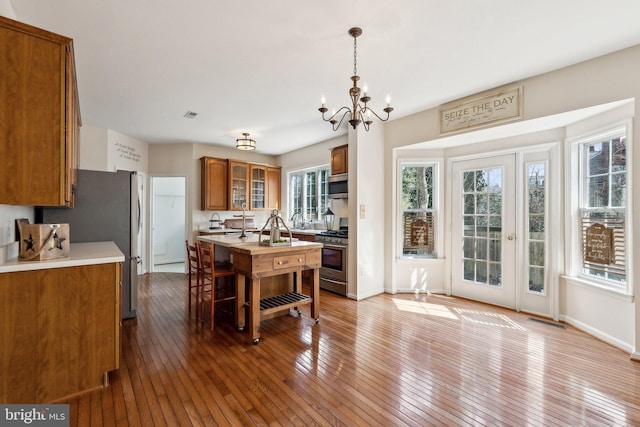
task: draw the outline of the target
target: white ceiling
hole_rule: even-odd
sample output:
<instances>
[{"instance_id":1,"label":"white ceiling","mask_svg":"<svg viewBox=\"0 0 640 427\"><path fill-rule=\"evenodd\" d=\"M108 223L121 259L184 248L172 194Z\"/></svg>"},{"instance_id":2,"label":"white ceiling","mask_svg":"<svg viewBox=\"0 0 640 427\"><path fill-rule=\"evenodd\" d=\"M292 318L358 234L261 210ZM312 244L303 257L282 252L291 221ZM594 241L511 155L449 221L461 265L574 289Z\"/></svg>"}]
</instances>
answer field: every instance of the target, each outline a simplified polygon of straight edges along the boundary
<instances>
[{"instance_id":1,"label":"white ceiling","mask_svg":"<svg viewBox=\"0 0 640 427\"><path fill-rule=\"evenodd\" d=\"M189 142L232 146L243 131L257 140L257 153L280 154L337 136L321 118L318 110L321 93L326 96L329 109L347 105L353 67L353 40L346 31L356 25L364 30L358 41L358 73L368 84L374 110L381 111L386 93L391 93L395 119L456 99L640 43L640 0L399 0L393 1L367 0L303 2L298 0L242 1L182 0L9 0L18 20L73 38L83 123L108 128L150 143ZM199 113L195 120L182 117L188 110Z\"/></svg>"}]
</instances>

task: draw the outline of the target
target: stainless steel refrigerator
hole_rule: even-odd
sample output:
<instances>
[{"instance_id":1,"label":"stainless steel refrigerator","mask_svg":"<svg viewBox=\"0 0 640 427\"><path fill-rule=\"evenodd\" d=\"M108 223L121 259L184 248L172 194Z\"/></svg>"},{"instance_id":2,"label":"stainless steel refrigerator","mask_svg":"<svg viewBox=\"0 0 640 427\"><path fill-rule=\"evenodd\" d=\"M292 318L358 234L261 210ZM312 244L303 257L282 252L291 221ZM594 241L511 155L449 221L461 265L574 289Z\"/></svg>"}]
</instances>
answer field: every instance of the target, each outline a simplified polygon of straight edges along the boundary
<instances>
[{"instance_id":1,"label":"stainless steel refrigerator","mask_svg":"<svg viewBox=\"0 0 640 427\"><path fill-rule=\"evenodd\" d=\"M138 250L138 236L141 226L141 203L138 193L138 175L134 172L126 171L110 172L83 170L78 170L78 180L73 208L60 208L42 207L36 208L36 223L69 223L69 234L70 242L114 241L124 255L122 287L122 319L132 318L136 316L138 273L137 265L140 261Z\"/></svg>"}]
</instances>

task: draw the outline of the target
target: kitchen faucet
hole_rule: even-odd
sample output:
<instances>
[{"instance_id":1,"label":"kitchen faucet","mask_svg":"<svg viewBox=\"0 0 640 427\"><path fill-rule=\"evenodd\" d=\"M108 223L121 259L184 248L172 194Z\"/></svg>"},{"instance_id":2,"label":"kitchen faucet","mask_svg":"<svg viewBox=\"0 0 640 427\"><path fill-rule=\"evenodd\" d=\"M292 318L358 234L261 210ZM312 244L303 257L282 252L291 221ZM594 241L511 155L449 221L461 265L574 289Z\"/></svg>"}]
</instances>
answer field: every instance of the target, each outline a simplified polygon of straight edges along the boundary
<instances>
[{"instance_id":1,"label":"kitchen faucet","mask_svg":"<svg viewBox=\"0 0 640 427\"><path fill-rule=\"evenodd\" d=\"M296 229L304 229L305 222L305 218L304 217L300 211L297 211L292 215L291 220L293 223L293 228ZM295 222L298 217L300 218L300 222ZM297 223L300 226L296 226Z\"/></svg>"},{"instance_id":2,"label":"kitchen faucet","mask_svg":"<svg viewBox=\"0 0 640 427\"><path fill-rule=\"evenodd\" d=\"M220 223L222 222L218 213L217 212L213 212L211 216L209 221L210 227L210 229L215 229L220 228ZM214 220L214 216L217 217L217 220ZM216 224L217 222L217 226Z\"/></svg>"}]
</instances>

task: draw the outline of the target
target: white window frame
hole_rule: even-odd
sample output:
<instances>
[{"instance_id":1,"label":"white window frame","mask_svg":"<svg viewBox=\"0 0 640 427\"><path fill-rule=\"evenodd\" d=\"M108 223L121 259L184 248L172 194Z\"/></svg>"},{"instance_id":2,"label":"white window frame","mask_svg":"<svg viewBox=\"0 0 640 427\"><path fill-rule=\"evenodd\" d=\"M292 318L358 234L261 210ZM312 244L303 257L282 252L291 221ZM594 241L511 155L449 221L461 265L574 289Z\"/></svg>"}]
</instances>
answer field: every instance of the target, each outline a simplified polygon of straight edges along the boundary
<instances>
[{"instance_id":1,"label":"white window frame","mask_svg":"<svg viewBox=\"0 0 640 427\"><path fill-rule=\"evenodd\" d=\"M568 276L587 286L591 286L625 296L633 296L633 264L632 241L633 232L632 227L633 209L631 195L633 179L632 172L633 168L631 163L632 155L632 130L631 121L627 120L621 123L613 124L601 129L572 138L567 140L569 148L568 164L567 197L570 213L567 217L568 224L565 225L570 232L570 239L568 247L570 251L568 270ZM623 135L626 139L626 179L627 185L625 223L625 238L626 261L626 282L624 283L583 273L582 248L581 211L585 194L584 188L586 184L586 157L584 153L584 147L589 144L610 139Z\"/></svg>"},{"instance_id":2,"label":"white window frame","mask_svg":"<svg viewBox=\"0 0 640 427\"><path fill-rule=\"evenodd\" d=\"M292 176L302 176L302 200L303 202L302 213L305 218L305 221L321 221L323 213L321 199L322 199L320 173L323 170L327 170L327 177L330 173L330 164L325 164L317 166L289 171L287 174L287 217L291 218L295 212L293 208L293 190L291 187ZM316 199L317 203L316 210L316 215L312 218L307 217L306 215L308 199L306 192L307 186L307 173L311 172L316 172L316 183L317 195ZM331 200L327 198L327 204Z\"/></svg>"},{"instance_id":3,"label":"white window frame","mask_svg":"<svg viewBox=\"0 0 640 427\"><path fill-rule=\"evenodd\" d=\"M442 240L443 230L443 224L441 224L440 205L440 201L441 187L443 183L442 170L442 159L415 159L399 158L397 162L397 170L396 189L397 198L396 202L397 210L397 258L407 260L432 260L442 258L443 254ZM403 167L422 167L427 166L433 166L433 172L432 208L428 211L432 213L434 221L434 251L432 255L427 256L419 255L403 254L404 250L404 210L402 207L402 200L403 194L402 183Z\"/></svg>"}]
</instances>

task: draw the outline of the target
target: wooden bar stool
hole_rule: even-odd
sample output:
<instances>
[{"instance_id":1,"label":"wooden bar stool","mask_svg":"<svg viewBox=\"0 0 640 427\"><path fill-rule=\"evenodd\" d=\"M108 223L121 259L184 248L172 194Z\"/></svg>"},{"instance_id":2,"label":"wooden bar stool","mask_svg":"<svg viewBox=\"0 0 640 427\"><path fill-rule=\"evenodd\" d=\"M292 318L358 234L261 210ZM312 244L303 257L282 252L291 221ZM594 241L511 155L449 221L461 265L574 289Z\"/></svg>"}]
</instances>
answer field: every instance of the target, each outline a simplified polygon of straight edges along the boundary
<instances>
[{"instance_id":1,"label":"wooden bar stool","mask_svg":"<svg viewBox=\"0 0 640 427\"><path fill-rule=\"evenodd\" d=\"M201 274L200 265L200 253L197 243L196 246L188 244L190 243L186 239L186 244L188 271L187 294L188 292L188 310L189 316L191 315L192 295L195 299L195 307L196 319L199 319L200 308L200 292L200 278Z\"/></svg>"},{"instance_id":2,"label":"wooden bar stool","mask_svg":"<svg viewBox=\"0 0 640 427\"><path fill-rule=\"evenodd\" d=\"M232 264L215 264L214 257L213 245L201 246L199 242L195 244L198 248L200 263L200 288L199 292L200 298L200 309L201 321L204 322L204 308L205 304L210 304L210 329L214 330L214 322L215 304L218 302L236 300L236 280L219 280L226 277L236 277Z\"/></svg>"}]
</instances>

